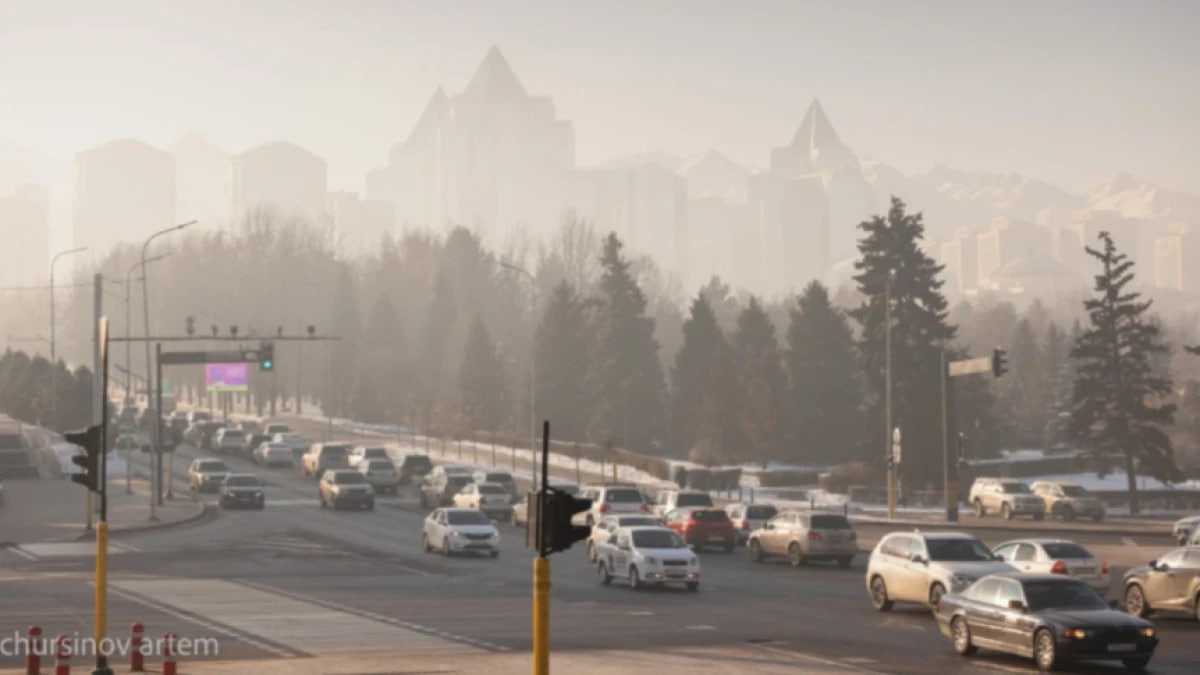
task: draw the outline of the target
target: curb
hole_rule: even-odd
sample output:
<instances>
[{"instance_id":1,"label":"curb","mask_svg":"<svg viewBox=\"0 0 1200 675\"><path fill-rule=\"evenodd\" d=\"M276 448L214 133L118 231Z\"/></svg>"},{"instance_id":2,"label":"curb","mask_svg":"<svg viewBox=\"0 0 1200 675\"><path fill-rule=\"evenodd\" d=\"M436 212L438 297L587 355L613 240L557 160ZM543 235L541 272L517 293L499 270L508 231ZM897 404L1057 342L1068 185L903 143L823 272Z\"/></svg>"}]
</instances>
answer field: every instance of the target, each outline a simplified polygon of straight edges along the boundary
<instances>
[{"instance_id":1,"label":"curb","mask_svg":"<svg viewBox=\"0 0 1200 675\"><path fill-rule=\"evenodd\" d=\"M910 520L891 520L884 518L857 516L851 514L850 519L858 524L892 526L899 528L947 529L952 530L960 529L987 530L1009 532L1019 532L1027 535L1031 532L1037 533L1044 528L1033 529L1017 524L965 524L961 522L953 523ZM1132 526L1123 526L1123 528L1091 529L1074 528L1069 526L1043 529L1048 533L1061 533L1103 535L1109 535L1121 537L1148 536L1161 537L1173 540L1170 530L1157 531L1144 529L1128 529Z\"/></svg>"},{"instance_id":2,"label":"curb","mask_svg":"<svg viewBox=\"0 0 1200 675\"><path fill-rule=\"evenodd\" d=\"M170 528L193 523L208 517L212 511L207 503L197 500L193 497L193 501L199 503L201 507L198 513L179 520L158 522L128 527L110 529L109 534L110 539L122 536ZM95 536L94 532L81 534L72 541L95 541Z\"/></svg>"}]
</instances>

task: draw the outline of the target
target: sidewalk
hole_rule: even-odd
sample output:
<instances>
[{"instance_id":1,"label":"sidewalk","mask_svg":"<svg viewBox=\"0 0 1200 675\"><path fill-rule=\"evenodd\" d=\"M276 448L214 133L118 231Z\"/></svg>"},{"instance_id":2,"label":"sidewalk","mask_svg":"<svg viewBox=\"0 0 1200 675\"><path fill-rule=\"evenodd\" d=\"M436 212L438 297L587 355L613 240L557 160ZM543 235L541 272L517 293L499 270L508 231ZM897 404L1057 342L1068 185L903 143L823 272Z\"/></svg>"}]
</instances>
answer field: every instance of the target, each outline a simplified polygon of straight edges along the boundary
<instances>
[{"instance_id":1,"label":"sidewalk","mask_svg":"<svg viewBox=\"0 0 1200 675\"><path fill-rule=\"evenodd\" d=\"M592 675L624 675L634 673L652 673L656 675L691 675L698 672L717 675L808 673L872 672L859 666L767 646L732 645L727 647L679 648L657 648L640 651L559 651L551 654L551 672L574 672ZM481 652L477 654L415 654L399 652L395 654L242 661L216 661L182 662L178 664L179 675L227 675L253 673L260 675L362 675L366 673L485 673L491 675L527 675L532 669L531 654ZM147 661L148 672L156 672L158 665Z\"/></svg>"},{"instance_id":2,"label":"sidewalk","mask_svg":"<svg viewBox=\"0 0 1200 675\"><path fill-rule=\"evenodd\" d=\"M44 541L61 541L91 538L85 528L86 510L86 489L67 478L33 480L7 481L4 488L6 493L3 518L0 522L0 543L30 543ZM199 519L205 514L205 505L186 492L177 490L174 498L156 509L158 522L149 522L150 496L148 481L134 477L130 483L132 494L125 494L125 477L110 479L108 489L108 518L110 534L114 536L151 529L173 526ZM98 507L98 496L93 495L93 505Z\"/></svg>"}]
</instances>

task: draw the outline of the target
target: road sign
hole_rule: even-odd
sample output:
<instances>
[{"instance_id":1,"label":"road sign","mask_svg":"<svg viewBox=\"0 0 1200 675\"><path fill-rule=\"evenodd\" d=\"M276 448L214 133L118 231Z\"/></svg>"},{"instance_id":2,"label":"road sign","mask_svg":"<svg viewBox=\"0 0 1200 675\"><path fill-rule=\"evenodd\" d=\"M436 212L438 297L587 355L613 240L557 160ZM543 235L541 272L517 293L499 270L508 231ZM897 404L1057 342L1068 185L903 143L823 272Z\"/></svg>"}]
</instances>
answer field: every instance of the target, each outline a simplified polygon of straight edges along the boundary
<instances>
[{"instance_id":1,"label":"road sign","mask_svg":"<svg viewBox=\"0 0 1200 675\"><path fill-rule=\"evenodd\" d=\"M902 454L901 447L900 443L894 443L892 449L892 455L893 459L896 464L900 464L902 460L901 459Z\"/></svg>"},{"instance_id":2,"label":"road sign","mask_svg":"<svg viewBox=\"0 0 1200 675\"><path fill-rule=\"evenodd\" d=\"M950 377L954 377L988 372L992 370L993 366L993 359L989 356L972 359L952 362L948 364L948 373Z\"/></svg>"}]
</instances>

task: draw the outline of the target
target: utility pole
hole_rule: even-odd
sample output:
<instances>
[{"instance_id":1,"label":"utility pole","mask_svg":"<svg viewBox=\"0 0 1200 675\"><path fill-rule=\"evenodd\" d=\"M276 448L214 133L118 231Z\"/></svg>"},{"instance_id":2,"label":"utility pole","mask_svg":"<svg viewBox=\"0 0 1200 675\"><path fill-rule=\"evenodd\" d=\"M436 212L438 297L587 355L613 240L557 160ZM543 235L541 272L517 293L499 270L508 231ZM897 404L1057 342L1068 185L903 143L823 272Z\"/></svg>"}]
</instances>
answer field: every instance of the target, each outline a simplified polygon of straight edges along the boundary
<instances>
[{"instance_id":1,"label":"utility pole","mask_svg":"<svg viewBox=\"0 0 1200 675\"><path fill-rule=\"evenodd\" d=\"M85 251L85 246L60 252L55 255L51 261L49 290L50 298L50 359L51 363L50 382L51 415L50 427L57 430L57 403L58 395L56 383L57 377L56 332L55 281L55 265L61 257ZM89 514L88 527L91 530L91 519Z\"/></svg>"},{"instance_id":2,"label":"utility pole","mask_svg":"<svg viewBox=\"0 0 1200 675\"><path fill-rule=\"evenodd\" d=\"M892 409L892 354L891 331L892 326L891 309L891 292L894 273L889 269L885 282L885 441L884 445L887 461L888 519L895 519L896 492L895 488L896 476L895 461L890 448L892 441L893 428Z\"/></svg>"},{"instance_id":3,"label":"utility pole","mask_svg":"<svg viewBox=\"0 0 1200 675\"><path fill-rule=\"evenodd\" d=\"M106 373L102 373L101 319L102 315L103 281L102 275L97 272L94 276L94 295L93 302L94 306L93 335L93 387L92 396L93 400L92 415L97 424L106 424L107 420L103 419L105 407L105 398L107 394L103 387L106 380ZM87 514L85 522L87 531L93 531L93 515L94 509L93 492L88 490L85 497ZM106 461L106 457L102 457L102 461Z\"/></svg>"}]
</instances>

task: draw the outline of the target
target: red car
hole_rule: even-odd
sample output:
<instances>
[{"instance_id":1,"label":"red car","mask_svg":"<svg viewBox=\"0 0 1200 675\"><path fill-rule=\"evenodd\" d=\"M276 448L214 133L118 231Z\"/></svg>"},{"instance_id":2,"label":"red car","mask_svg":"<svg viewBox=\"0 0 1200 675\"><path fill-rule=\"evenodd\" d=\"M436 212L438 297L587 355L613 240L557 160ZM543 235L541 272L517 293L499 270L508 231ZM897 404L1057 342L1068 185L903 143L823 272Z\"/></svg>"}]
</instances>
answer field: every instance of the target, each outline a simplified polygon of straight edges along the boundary
<instances>
[{"instance_id":1,"label":"red car","mask_svg":"<svg viewBox=\"0 0 1200 675\"><path fill-rule=\"evenodd\" d=\"M734 525L724 510L717 508L683 508L669 512L664 519L665 525L680 535L689 544L698 549L705 547L721 548L730 553L734 550L737 541Z\"/></svg>"}]
</instances>

